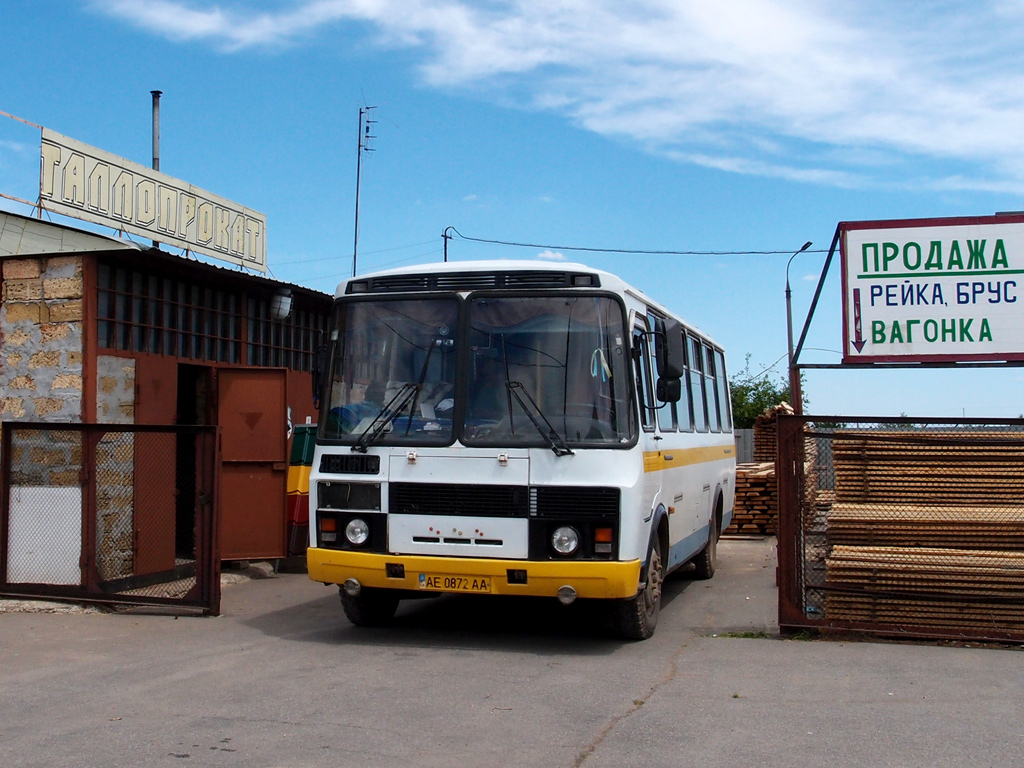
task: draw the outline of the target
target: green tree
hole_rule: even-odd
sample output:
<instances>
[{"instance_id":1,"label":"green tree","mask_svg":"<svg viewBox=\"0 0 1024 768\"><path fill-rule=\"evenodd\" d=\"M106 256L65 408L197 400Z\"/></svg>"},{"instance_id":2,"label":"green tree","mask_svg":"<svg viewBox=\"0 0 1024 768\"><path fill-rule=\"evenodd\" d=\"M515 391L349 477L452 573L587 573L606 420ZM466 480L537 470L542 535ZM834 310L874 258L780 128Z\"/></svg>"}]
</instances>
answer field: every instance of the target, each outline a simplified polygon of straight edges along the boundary
<instances>
[{"instance_id":1,"label":"green tree","mask_svg":"<svg viewBox=\"0 0 1024 768\"><path fill-rule=\"evenodd\" d=\"M766 372L761 374L751 374L750 369L750 353L745 356L745 368L730 379L733 424L735 429L748 429L753 427L758 415L782 402L791 402L788 381L781 377L776 381L769 377Z\"/></svg>"}]
</instances>

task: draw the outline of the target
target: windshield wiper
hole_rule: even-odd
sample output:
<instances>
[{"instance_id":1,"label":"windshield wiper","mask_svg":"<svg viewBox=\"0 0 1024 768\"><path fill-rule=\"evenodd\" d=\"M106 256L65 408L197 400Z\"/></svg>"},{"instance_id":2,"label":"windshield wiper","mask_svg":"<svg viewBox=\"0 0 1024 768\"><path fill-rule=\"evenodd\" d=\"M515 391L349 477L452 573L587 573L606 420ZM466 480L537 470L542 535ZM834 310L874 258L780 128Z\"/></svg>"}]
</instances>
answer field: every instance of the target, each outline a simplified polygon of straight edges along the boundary
<instances>
[{"instance_id":1,"label":"windshield wiper","mask_svg":"<svg viewBox=\"0 0 1024 768\"><path fill-rule=\"evenodd\" d=\"M406 428L405 434L408 435L412 424L412 418L415 414L420 392L422 391L428 370L431 356L435 348L440 346L444 343L444 339L440 338L435 338L430 341L417 384L415 385L416 391L414 400L410 408L410 418Z\"/></svg>"},{"instance_id":2,"label":"windshield wiper","mask_svg":"<svg viewBox=\"0 0 1024 768\"><path fill-rule=\"evenodd\" d=\"M506 387L510 398L514 397L538 432L547 442L550 449L558 456L573 455L574 453L562 437L554 428L525 387L521 382L506 379Z\"/></svg>"},{"instance_id":3,"label":"windshield wiper","mask_svg":"<svg viewBox=\"0 0 1024 768\"><path fill-rule=\"evenodd\" d=\"M501 342L510 432L515 435L512 400L514 397L537 431L546 442L556 456L575 455L562 437L554 428L521 382L511 379L509 368L509 363L504 334L500 338ZM531 407L526 406L528 401Z\"/></svg>"},{"instance_id":4,"label":"windshield wiper","mask_svg":"<svg viewBox=\"0 0 1024 768\"><path fill-rule=\"evenodd\" d=\"M360 436L356 443L352 447L352 451L366 453L368 445L376 440L393 420L403 411L413 397L418 393L420 388L419 384L405 383L375 417Z\"/></svg>"}]
</instances>

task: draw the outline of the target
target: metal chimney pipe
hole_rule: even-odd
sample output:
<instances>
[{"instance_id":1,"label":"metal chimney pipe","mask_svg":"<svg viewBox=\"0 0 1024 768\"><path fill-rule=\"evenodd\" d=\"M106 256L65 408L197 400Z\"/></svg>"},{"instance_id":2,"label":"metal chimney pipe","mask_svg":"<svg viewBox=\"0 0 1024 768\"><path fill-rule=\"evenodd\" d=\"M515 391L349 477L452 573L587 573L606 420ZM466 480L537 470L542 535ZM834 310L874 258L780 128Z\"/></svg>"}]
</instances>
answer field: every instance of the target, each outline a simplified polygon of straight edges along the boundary
<instances>
[{"instance_id":1,"label":"metal chimney pipe","mask_svg":"<svg viewBox=\"0 0 1024 768\"><path fill-rule=\"evenodd\" d=\"M151 90L152 100L152 168L156 171L160 171L160 97L163 93L158 90ZM152 248L159 248L160 242L154 239L152 242Z\"/></svg>"},{"instance_id":2,"label":"metal chimney pipe","mask_svg":"<svg viewBox=\"0 0 1024 768\"><path fill-rule=\"evenodd\" d=\"M158 90L151 91L152 99L152 166L153 170L160 171L160 97L163 93Z\"/></svg>"}]
</instances>

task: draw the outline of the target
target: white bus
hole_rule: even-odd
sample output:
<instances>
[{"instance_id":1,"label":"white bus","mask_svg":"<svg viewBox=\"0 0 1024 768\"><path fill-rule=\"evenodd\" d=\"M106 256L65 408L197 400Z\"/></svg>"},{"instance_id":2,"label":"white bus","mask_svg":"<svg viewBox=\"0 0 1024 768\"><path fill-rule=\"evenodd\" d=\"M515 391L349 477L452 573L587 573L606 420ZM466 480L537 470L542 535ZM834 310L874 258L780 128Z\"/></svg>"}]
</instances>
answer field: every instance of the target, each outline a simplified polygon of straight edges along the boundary
<instances>
[{"instance_id":1,"label":"white bus","mask_svg":"<svg viewBox=\"0 0 1024 768\"><path fill-rule=\"evenodd\" d=\"M438 264L392 270L348 279L338 287L326 354L316 377L321 409L310 481L310 545L306 557L311 580L339 585L344 612L355 625L383 624L392 618L401 599L455 592L553 597L568 605L577 598L606 600L618 633L630 639L646 639L656 629L665 574L692 562L698 579L714 575L719 533L730 524L734 500L735 450L724 354L712 340L615 276L582 265L551 262L488 261Z\"/></svg>"}]
</instances>

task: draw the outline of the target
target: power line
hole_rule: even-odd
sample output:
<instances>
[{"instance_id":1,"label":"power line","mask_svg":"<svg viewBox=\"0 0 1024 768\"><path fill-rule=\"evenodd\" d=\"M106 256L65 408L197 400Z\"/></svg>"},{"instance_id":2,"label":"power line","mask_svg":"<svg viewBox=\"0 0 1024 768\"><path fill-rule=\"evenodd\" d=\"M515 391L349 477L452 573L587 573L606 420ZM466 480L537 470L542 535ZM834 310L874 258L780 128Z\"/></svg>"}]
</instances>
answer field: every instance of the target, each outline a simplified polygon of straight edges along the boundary
<instances>
[{"instance_id":1,"label":"power line","mask_svg":"<svg viewBox=\"0 0 1024 768\"><path fill-rule=\"evenodd\" d=\"M411 256L378 264L376 267L378 269L408 262L428 256L437 255L441 254L442 250L435 248L434 249Z\"/></svg>"},{"instance_id":2,"label":"power line","mask_svg":"<svg viewBox=\"0 0 1024 768\"><path fill-rule=\"evenodd\" d=\"M365 256L426 245L436 243L435 239L406 245L398 246L370 251L364 251L360 254ZM316 259L303 259L296 261L290 261L286 262L276 261L274 265L279 266L302 264L308 264L332 260L338 258L334 255Z\"/></svg>"},{"instance_id":3,"label":"power line","mask_svg":"<svg viewBox=\"0 0 1024 768\"><path fill-rule=\"evenodd\" d=\"M739 381L738 384L747 384L755 380L766 376L784 359L788 357L788 352L778 358L775 362L759 371L759 373L751 374L746 378Z\"/></svg>"},{"instance_id":4,"label":"power line","mask_svg":"<svg viewBox=\"0 0 1024 768\"><path fill-rule=\"evenodd\" d=\"M419 253L415 255L377 265L375 268L378 269L419 259L428 256L432 256L440 254L440 250L436 248L426 252ZM329 274L303 277L302 279L307 282L314 282L331 279L337 284L344 280L344 277L339 277L337 273L331 273ZM412 246L402 246L406 248ZM394 249L385 249L388 250L396 250Z\"/></svg>"},{"instance_id":5,"label":"power line","mask_svg":"<svg viewBox=\"0 0 1024 768\"><path fill-rule=\"evenodd\" d=\"M453 227L449 227L460 239L480 243L525 248L539 248L562 251L574 251L600 253L613 253L643 255L692 255L715 256L740 255L788 255L792 254L792 249L774 250L720 251L708 251L650 250L623 248L605 248L528 243L472 237L464 235ZM805 251L816 253L826 253L825 248Z\"/></svg>"}]
</instances>

